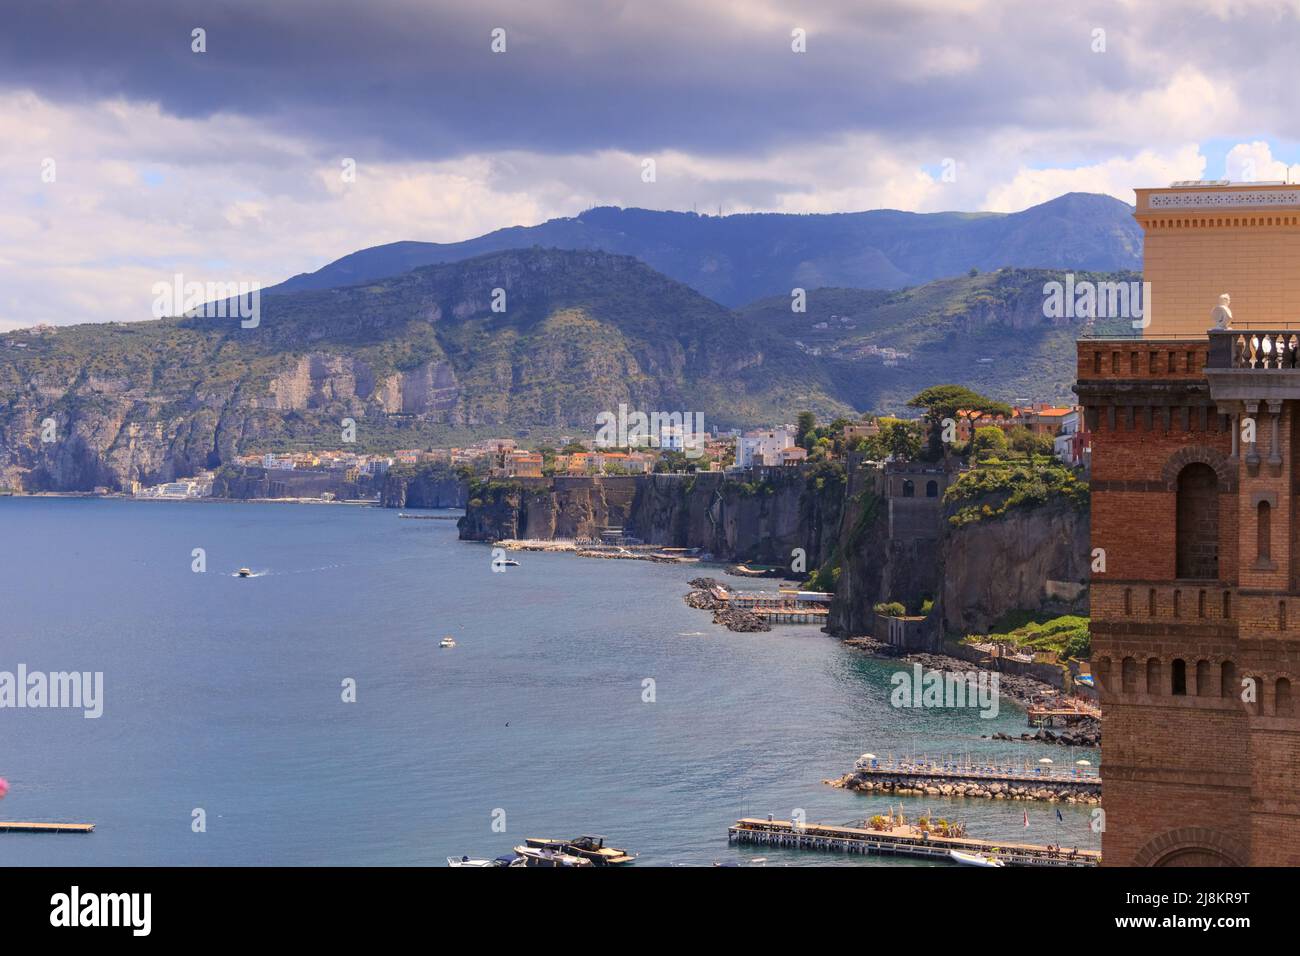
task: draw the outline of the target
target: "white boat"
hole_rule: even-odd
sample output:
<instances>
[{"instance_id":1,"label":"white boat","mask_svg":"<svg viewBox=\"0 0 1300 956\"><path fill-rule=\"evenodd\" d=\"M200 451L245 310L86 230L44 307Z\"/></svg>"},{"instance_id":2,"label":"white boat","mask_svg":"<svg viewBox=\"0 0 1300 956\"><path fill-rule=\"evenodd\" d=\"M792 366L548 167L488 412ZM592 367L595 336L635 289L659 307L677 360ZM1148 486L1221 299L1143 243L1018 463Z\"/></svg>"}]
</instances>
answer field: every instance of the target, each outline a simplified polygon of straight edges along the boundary
<instances>
[{"instance_id":1,"label":"white boat","mask_svg":"<svg viewBox=\"0 0 1300 956\"><path fill-rule=\"evenodd\" d=\"M507 854L493 859L479 859L463 856L459 858L453 857L446 857L449 867L473 867L502 868L520 866L524 866L524 861L516 855Z\"/></svg>"},{"instance_id":2,"label":"white boat","mask_svg":"<svg viewBox=\"0 0 1300 956\"><path fill-rule=\"evenodd\" d=\"M252 573L251 569L245 567L238 569L237 573L239 577L244 578L250 577Z\"/></svg>"},{"instance_id":3,"label":"white boat","mask_svg":"<svg viewBox=\"0 0 1300 956\"><path fill-rule=\"evenodd\" d=\"M991 855L980 855L953 850L949 850L949 855L952 860L959 864L981 867L1005 867L1005 862Z\"/></svg>"},{"instance_id":4,"label":"white boat","mask_svg":"<svg viewBox=\"0 0 1300 956\"><path fill-rule=\"evenodd\" d=\"M448 636L442 639L439 643L440 648L453 648L457 646L457 642L452 637Z\"/></svg>"},{"instance_id":5,"label":"white boat","mask_svg":"<svg viewBox=\"0 0 1300 956\"><path fill-rule=\"evenodd\" d=\"M525 866L548 867L588 867L593 865L590 860L577 856L553 849L532 847L524 845L514 847L515 853L525 860Z\"/></svg>"}]
</instances>

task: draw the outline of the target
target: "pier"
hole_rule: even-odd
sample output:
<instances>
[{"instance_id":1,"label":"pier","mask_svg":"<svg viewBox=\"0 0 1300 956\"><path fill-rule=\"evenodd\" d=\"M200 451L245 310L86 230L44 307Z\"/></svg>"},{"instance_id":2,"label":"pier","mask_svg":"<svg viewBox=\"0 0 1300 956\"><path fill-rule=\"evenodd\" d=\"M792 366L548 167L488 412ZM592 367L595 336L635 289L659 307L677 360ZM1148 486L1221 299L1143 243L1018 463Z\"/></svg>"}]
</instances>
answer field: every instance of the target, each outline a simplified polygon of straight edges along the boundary
<instances>
[{"instance_id":1,"label":"pier","mask_svg":"<svg viewBox=\"0 0 1300 956\"><path fill-rule=\"evenodd\" d=\"M1025 762L1020 766L1002 766L969 760L913 758L896 760L865 754L855 764L853 771L836 780L825 781L833 786L861 792L908 796L975 797L981 798L1094 804L1100 802L1102 782L1099 772L1087 761L1078 761L1067 769L1055 769L1049 761L1036 764Z\"/></svg>"},{"instance_id":2,"label":"pier","mask_svg":"<svg viewBox=\"0 0 1300 956\"><path fill-rule=\"evenodd\" d=\"M709 589L713 597L727 607L750 611L768 623L825 625L829 615L830 594L824 592L802 591L795 588L781 588L777 592L755 591L733 591L720 587Z\"/></svg>"},{"instance_id":3,"label":"pier","mask_svg":"<svg viewBox=\"0 0 1300 956\"><path fill-rule=\"evenodd\" d=\"M895 825L880 830L864 827L811 824L794 825L790 821L750 818L742 818L728 829L728 843L745 843L805 850L902 856L950 860L949 851L954 850L984 856L992 856L1009 866L1070 867L1091 867L1101 864L1101 854L1094 850L1056 850L1049 846L941 836L910 825Z\"/></svg>"},{"instance_id":4,"label":"pier","mask_svg":"<svg viewBox=\"0 0 1300 956\"><path fill-rule=\"evenodd\" d=\"M44 833L48 832L69 833L90 833L95 829L95 823L8 822L0 821L0 832L35 832Z\"/></svg>"},{"instance_id":5,"label":"pier","mask_svg":"<svg viewBox=\"0 0 1300 956\"><path fill-rule=\"evenodd\" d=\"M1032 727L1072 726L1086 720L1101 720L1100 708L1088 702L1076 699L1068 701L1034 702L1027 710L1028 725Z\"/></svg>"}]
</instances>

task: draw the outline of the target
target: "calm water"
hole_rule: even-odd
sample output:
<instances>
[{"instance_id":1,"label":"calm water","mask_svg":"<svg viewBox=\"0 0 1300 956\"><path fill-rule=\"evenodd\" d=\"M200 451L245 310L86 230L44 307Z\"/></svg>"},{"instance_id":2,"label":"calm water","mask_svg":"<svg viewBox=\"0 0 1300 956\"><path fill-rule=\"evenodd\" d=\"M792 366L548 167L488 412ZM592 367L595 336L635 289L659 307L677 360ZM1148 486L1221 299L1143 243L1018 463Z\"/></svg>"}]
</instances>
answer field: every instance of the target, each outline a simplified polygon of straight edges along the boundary
<instances>
[{"instance_id":1,"label":"calm water","mask_svg":"<svg viewBox=\"0 0 1300 956\"><path fill-rule=\"evenodd\" d=\"M995 721L968 712L896 711L888 706L890 663L873 660L810 627L785 627L766 634L731 634L681 601L694 568L538 554L518 554L523 566L492 574L488 548L457 541L454 522L399 520L395 511L349 507L0 498L0 670L103 671L105 713L97 720L70 710L0 709L0 772L11 784L0 819L94 821L92 836L0 834L0 864L441 864L448 855L498 855L526 837L603 833L650 864L704 864L755 857L802 865L897 865L897 861L727 847L726 827L739 816L806 810L808 820L845 823L884 809L890 802L826 788L862 752L988 753L1066 763L1085 754L1038 745L994 744L979 735L1024 730L1024 713L1007 706ZM966 820L972 834L1095 847L1086 809L1019 803L909 799L904 805ZM193 548L206 549L207 573L191 572ZM191 832L192 809L206 810L207 832ZM341 701L343 679L356 679L357 703ZM646 677L655 680L655 703L641 701ZM504 810L507 833L492 832L497 810ZM245 581L231 575L243 564L258 574ZM450 633L460 646L439 650L437 640Z\"/></svg>"}]
</instances>

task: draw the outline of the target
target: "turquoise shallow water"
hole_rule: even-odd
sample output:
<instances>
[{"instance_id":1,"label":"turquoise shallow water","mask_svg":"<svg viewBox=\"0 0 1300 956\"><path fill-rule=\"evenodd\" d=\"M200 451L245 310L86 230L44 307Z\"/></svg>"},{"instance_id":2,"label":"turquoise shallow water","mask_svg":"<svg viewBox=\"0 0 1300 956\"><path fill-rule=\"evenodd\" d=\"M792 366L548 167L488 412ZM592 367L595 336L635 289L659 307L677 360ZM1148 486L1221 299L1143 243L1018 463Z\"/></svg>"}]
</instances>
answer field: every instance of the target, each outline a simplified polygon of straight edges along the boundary
<instances>
[{"instance_id":1,"label":"turquoise shallow water","mask_svg":"<svg viewBox=\"0 0 1300 956\"><path fill-rule=\"evenodd\" d=\"M103 671L105 713L97 720L69 710L0 709L0 772L11 784L0 818L95 822L90 836L0 834L0 864L441 865L448 855L498 855L526 837L603 833L650 864L706 864L758 856L756 848L728 848L725 828L739 816L806 810L808 820L844 823L882 810L890 802L827 788L863 752L981 753L1008 758L1098 759L1095 753L982 740L979 735L1024 730L1024 713L1007 705L994 721L970 711L896 710L888 705L894 663L870 658L809 627L783 627L766 634L731 634L682 602L687 580L701 569L528 553L505 574L491 572L489 548L457 541L454 521L401 521L394 511L341 506L0 498L0 670ZM924 807L966 821L973 835L1096 847L1086 809L1031 803L905 800L909 815ZM899 865L899 861L763 850L770 862L803 865ZM206 549L207 573L191 572L193 548ZM193 808L206 811L207 832L191 832ZM340 700L346 678L357 681L356 704ZM642 701L645 679L654 680L655 702ZM243 564L258 574L247 581L231 576ZM460 643L450 651L436 646L449 633Z\"/></svg>"}]
</instances>

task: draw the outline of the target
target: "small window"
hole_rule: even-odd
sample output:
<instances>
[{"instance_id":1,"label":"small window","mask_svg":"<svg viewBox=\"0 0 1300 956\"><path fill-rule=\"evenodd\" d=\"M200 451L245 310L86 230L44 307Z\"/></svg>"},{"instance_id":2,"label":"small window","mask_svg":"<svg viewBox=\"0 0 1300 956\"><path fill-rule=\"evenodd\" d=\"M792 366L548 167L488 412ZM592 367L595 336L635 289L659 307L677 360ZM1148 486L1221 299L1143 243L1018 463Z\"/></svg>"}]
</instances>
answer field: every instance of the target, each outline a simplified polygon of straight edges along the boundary
<instances>
[{"instance_id":1,"label":"small window","mask_svg":"<svg viewBox=\"0 0 1300 956\"><path fill-rule=\"evenodd\" d=\"M1172 669L1171 673L1172 683L1172 694L1176 696L1186 696L1186 665L1184 660L1180 659L1175 659L1172 663Z\"/></svg>"},{"instance_id":2,"label":"small window","mask_svg":"<svg viewBox=\"0 0 1300 956\"><path fill-rule=\"evenodd\" d=\"M936 480L929 480L926 485L926 498L936 498L938 495L938 485Z\"/></svg>"},{"instance_id":3,"label":"small window","mask_svg":"<svg viewBox=\"0 0 1300 956\"><path fill-rule=\"evenodd\" d=\"M1293 715L1293 706L1290 681L1286 678L1279 678L1276 683L1275 690L1275 715L1281 717L1289 717Z\"/></svg>"},{"instance_id":4,"label":"small window","mask_svg":"<svg viewBox=\"0 0 1300 956\"><path fill-rule=\"evenodd\" d=\"M1232 698L1236 696L1237 692L1237 686L1235 670L1235 666L1232 661L1224 661L1221 665L1221 679L1220 696L1224 698Z\"/></svg>"},{"instance_id":5,"label":"small window","mask_svg":"<svg viewBox=\"0 0 1300 956\"><path fill-rule=\"evenodd\" d=\"M1257 507L1257 560L1261 563L1269 562L1271 558L1271 504L1267 501L1260 501Z\"/></svg>"},{"instance_id":6,"label":"small window","mask_svg":"<svg viewBox=\"0 0 1300 956\"><path fill-rule=\"evenodd\" d=\"M902 489L902 494L904 498L910 498L914 497L914 483L909 479L904 479Z\"/></svg>"}]
</instances>

